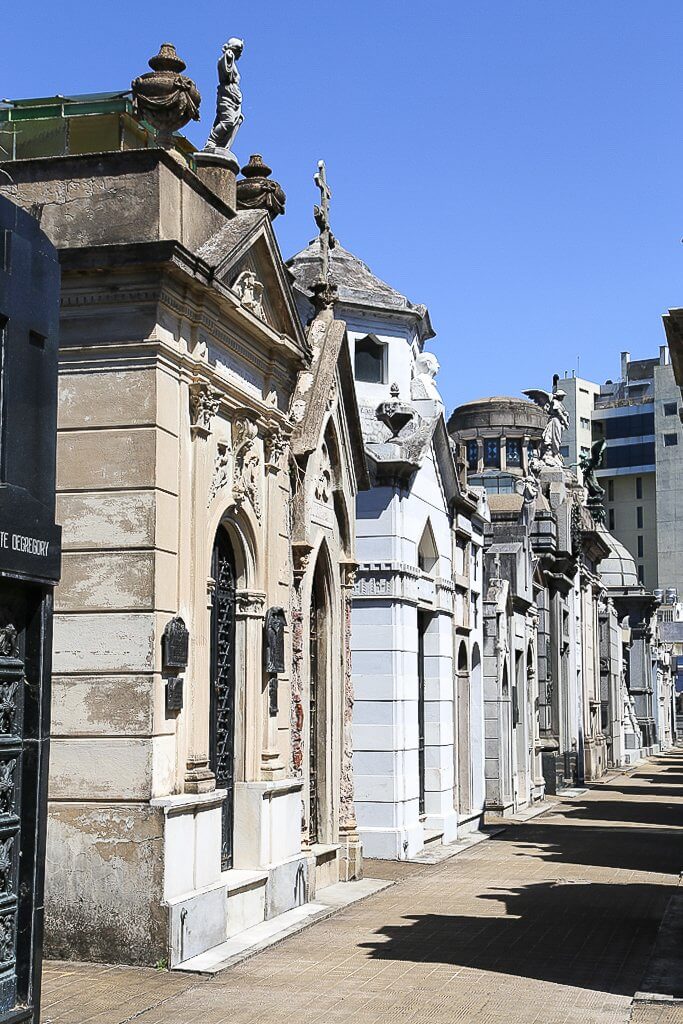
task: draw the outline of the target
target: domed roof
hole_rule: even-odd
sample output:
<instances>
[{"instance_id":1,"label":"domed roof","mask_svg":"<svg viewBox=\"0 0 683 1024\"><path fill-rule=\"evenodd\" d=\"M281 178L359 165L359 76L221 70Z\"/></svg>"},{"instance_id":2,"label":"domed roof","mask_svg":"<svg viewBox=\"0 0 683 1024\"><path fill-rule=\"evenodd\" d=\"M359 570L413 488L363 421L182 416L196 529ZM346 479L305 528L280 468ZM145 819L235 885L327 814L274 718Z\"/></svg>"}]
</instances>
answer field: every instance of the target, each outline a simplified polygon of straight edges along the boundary
<instances>
[{"instance_id":1,"label":"domed roof","mask_svg":"<svg viewBox=\"0 0 683 1024\"><path fill-rule=\"evenodd\" d=\"M639 581L635 560L626 547L603 527L600 531L602 538L610 546L610 554L600 562L598 568L602 581L608 589L632 589L643 590L643 586Z\"/></svg>"},{"instance_id":2,"label":"domed roof","mask_svg":"<svg viewBox=\"0 0 683 1024\"><path fill-rule=\"evenodd\" d=\"M547 423L548 416L540 407L524 398L509 396L492 396L473 400L457 407L452 413L448 421L448 430L452 434L462 431L476 430L480 428L499 428L503 431L510 429L520 429L535 438L541 435Z\"/></svg>"}]
</instances>

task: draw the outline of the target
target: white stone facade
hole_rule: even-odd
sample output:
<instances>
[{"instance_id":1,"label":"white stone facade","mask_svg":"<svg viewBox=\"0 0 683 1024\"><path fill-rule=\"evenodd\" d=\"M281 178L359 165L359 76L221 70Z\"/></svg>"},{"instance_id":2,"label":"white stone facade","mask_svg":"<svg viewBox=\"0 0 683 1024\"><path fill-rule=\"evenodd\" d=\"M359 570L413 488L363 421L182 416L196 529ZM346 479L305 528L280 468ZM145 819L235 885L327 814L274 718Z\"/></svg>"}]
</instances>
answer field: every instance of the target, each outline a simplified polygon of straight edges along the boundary
<instances>
[{"instance_id":1,"label":"white stone facade","mask_svg":"<svg viewBox=\"0 0 683 1024\"><path fill-rule=\"evenodd\" d=\"M353 718L353 763L357 822L365 856L395 859L412 858L428 843L453 841L458 835L459 818L475 828L482 814L483 704L481 694L481 526L473 528L479 498L462 486L445 429L443 403L433 379L439 364L422 347L432 334L426 310L411 303L377 278L357 259L338 246L332 252L332 279L338 287L337 314L346 321L355 370L356 388L372 487L358 495L356 507L356 549L359 566L354 590L352 626L354 707ZM315 244L289 261L301 288L316 257ZM473 636L480 638L475 657L478 694L469 695ZM472 566L480 572L474 593L469 589ZM471 718L476 722L474 750L470 751Z\"/></svg>"}]
</instances>

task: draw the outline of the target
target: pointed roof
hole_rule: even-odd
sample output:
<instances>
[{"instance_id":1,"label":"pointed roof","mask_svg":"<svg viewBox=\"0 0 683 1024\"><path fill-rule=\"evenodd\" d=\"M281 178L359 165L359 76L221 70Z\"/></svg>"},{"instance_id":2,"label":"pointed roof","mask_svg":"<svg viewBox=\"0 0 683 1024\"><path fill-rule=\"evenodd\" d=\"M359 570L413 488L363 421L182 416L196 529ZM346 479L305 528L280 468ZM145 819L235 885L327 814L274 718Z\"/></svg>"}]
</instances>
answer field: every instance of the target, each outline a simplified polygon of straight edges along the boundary
<instances>
[{"instance_id":1,"label":"pointed roof","mask_svg":"<svg viewBox=\"0 0 683 1024\"><path fill-rule=\"evenodd\" d=\"M215 278L230 287L236 273L252 255L260 265L259 276L266 287L267 305L273 309L276 321L268 325L275 329L285 332L307 359L310 354L294 296L292 276L285 266L269 215L263 209L241 211L227 222L197 250L197 256L212 267Z\"/></svg>"},{"instance_id":2,"label":"pointed roof","mask_svg":"<svg viewBox=\"0 0 683 1024\"><path fill-rule=\"evenodd\" d=\"M423 305L413 303L405 296L375 275L368 266L337 242L330 253L330 274L332 282L337 286L339 303L371 310L407 315L417 320L421 340L434 336L427 308ZM319 236L309 243L309 245L286 262L294 277L297 288L308 298L319 274L321 257Z\"/></svg>"}]
</instances>

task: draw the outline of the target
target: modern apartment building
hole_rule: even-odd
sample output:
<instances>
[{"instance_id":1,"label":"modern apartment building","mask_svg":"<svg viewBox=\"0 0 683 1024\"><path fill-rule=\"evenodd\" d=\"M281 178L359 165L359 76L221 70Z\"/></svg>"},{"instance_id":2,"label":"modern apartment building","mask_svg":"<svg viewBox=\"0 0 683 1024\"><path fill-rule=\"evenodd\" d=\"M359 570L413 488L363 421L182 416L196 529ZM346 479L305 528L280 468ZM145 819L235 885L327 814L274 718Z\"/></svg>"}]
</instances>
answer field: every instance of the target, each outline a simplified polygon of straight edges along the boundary
<instances>
[{"instance_id":1,"label":"modern apartment building","mask_svg":"<svg viewBox=\"0 0 683 1024\"><path fill-rule=\"evenodd\" d=\"M572 376L566 376L558 382L558 387L566 392L564 403L570 417L570 425L563 438L564 443L561 447L561 453L567 466L578 464L581 455L589 454L592 441L592 420L595 398L600 392L600 385L572 374Z\"/></svg>"},{"instance_id":2,"label":"modern apartment building","mask_svg":"<svg viewBox=\"0 0 683 1024\"><path fill-rule=\"evenodd\" d=\"M661 346L658 357L632 360L629 352L621 352L621 378L600 385L575 377L564 377L557 385L566 392L565 404L570 413L572 424L562 453L567 464L577 463L581 455L589 450L591 441L604 438L607 444L602 467L597 474L604 489L608 529L625 545L636 561L640 581L649 589L675 587L683 593L683 433L679 412L681 400L666 346Z\"/></svg>"}]
</instances>

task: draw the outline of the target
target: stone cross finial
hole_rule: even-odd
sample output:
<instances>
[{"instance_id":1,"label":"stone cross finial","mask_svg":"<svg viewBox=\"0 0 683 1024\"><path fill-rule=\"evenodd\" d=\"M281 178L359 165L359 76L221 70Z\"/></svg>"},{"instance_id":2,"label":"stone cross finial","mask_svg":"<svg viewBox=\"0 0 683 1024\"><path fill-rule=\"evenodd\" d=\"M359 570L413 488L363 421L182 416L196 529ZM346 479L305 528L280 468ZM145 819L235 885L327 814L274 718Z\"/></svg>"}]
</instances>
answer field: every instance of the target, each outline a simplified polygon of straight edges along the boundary
<instances>
[{"instance_id":1,"label":"stone cross finial","mask_svg":"<svg viewBox=\"0 0 683 1024\"><path fill-rule=\"evenodd\" d=\"M332 194L326 179L326 170L324 161L320 160L318 164L318 170L314 176L314 181L321 194L320 205L314 205L314 218L319 230L319 239L321 258L321 270L318 280L313 287L313 302L318 312L332 306L336 297L336 286L330 283L330 250L335 247L336 241L330 227L329 215L330 201Z\"/></svg>"}]
</instances>

